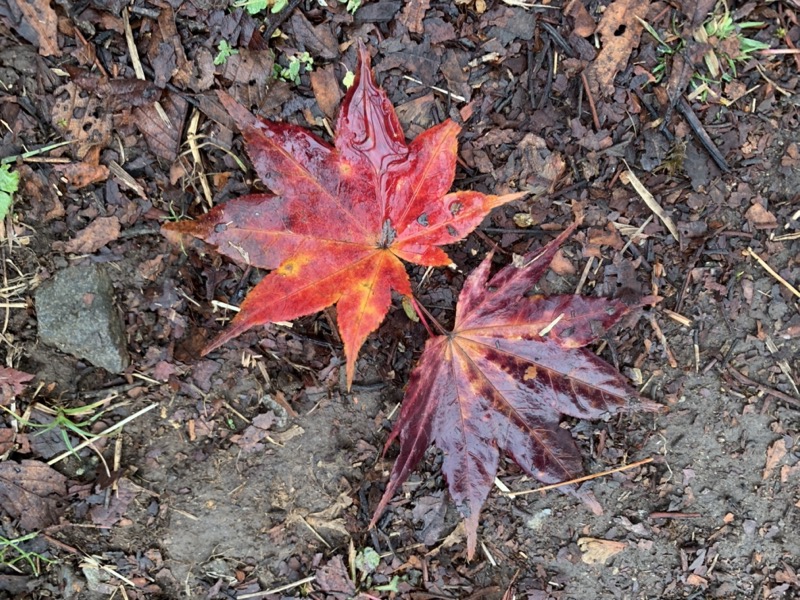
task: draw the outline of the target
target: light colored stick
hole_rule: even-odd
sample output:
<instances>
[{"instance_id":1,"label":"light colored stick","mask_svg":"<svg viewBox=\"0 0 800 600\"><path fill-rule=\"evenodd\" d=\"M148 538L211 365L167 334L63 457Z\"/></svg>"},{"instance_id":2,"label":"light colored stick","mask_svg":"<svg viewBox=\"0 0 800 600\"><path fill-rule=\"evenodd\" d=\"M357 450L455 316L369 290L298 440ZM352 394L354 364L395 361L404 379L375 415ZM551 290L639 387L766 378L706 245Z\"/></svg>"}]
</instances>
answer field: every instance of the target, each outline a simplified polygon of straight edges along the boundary
<instances>
[{"instance_id":1,"label":"light colored stick","mask_svg":"<svg viewBox=\"0 0 800 600\"><path fill-rule=\"evenodd\" d=\"M275 594L295 588L308 583L313 582L316 578L316 576L310 576L289 584L263 591L256 592L239 596L238 595L238 600L244 600L254 598L259 598L268 595Z\"/></svg>"},{"instance_id":2,"label":"light colored stick","mask_svg":"<svg viewBox=\"0 0 800 600\"><path fill-rule=\"evenodd\" d=\"M652 462L654 458L648 458L639 461L618 467L602 472L585 476L570 480L554 484L544 486L536 489L519 491L505 494L508 497L515 497L538 492L542 492L561 487L578 483L634 468Z\"/></svg>"},{"instance_id":3,"label":"light colored stick","mask_svg":"<svg viewBox=\"0 0 800 600\"><path fill-rule=\"evenodd\" d=\"M63 453L47 462L48 465L52 466L76 452L90 445L104 436L115 431L135 419L158 406L158 404L154 403L129 416L106 429L100 433L82 442L70 450Z\"/></svg>"},{"instance_id":4,"label":"light colored stick","mask_svg":"<svg viewBox=\"0 0 800 600\"><path fill-rule=\"evenodd\" d=\"M756 253L752 249L748 247L744 254L749 255L757 261L764 269L793 294L799 298L800 298L800 291L782 277L765 261Z\"/></svg>"}]
</instances>

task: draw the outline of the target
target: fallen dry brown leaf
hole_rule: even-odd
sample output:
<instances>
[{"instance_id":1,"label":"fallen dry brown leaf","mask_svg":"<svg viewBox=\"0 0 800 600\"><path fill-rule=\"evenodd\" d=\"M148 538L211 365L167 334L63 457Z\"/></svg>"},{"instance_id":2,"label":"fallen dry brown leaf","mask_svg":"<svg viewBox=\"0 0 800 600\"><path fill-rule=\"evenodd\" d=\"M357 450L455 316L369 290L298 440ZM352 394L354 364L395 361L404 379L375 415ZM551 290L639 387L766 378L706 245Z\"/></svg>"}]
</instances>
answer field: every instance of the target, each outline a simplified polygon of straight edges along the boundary
<instances>
[{"instance_id":1,"label":"fallen dry brown leaf","mask_svg":"<svg viewBox=\"0 0 800 600\"><path fill-rule=\"evenodd\" d=\"M588 537L583 537L578 539L577 544L582 553L581 559L584 563L591 564L604 564L608 559L617 554L626 548L626 544L622 542Z\"/></svg>"},{"instance_id":2,"label":"fallen dry brown leaf","mask_svg":"<svg viewBox=\"0 0 800 600\"><path fill-rule=\"evenodd\" d=\"M637 18L644 19L650 5L649 0L616 0L606 10L597 28L597 34L601 37L602 48L599 54L586 70L586 75L593 92L607 97L615 92L614 77L627 63L631 53L638 45L643 27Z\"/></svg>"}]
</instances>

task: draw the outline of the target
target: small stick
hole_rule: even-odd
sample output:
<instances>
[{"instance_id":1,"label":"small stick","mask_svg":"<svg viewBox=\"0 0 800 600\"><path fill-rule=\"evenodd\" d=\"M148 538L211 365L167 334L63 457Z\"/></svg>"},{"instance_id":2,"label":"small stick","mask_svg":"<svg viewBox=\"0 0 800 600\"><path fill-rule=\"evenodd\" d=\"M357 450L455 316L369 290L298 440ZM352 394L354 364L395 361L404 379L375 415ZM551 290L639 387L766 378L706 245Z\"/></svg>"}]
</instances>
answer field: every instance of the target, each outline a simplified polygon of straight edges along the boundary
<instances>
[{"instance_id":1,"label":"small stick","mask_svg":"<svg viewBox=\"0 0 800 600\"><path fill-rule=\"evenodd\" d=\"M18 159L28 162L37 162L36 156L57 148L74 143L74 141L65 141L52 144L17 155L10 156L0 159L0 164L7 164L15 162ZM48 157L47 162L62 162L63 159L49 158ZM63 162L71 162L71 159L65 158ZM37 160L43 162L45 158L42 158Z\"/></svg>"},{"instance_id":2,"label":"small stick","mask_svg":"<svg viewBox=\"0 0 800 600\"><path fill-rule=\"evenodd\" d=\"M776 236L770 241L785 241L797 239L800 239L800 232L794 232L796 233L783 234L783 235Z\"/></svg>"},{"instance_id":3,"label":"small stick","mask_svg":"<svg viewBox=\"0 0 800 600\"><path fill-rule=\"evenodd\" d=\"M519 491L505 494L508 497L514 497L531 494L531 493L548 491L556 488L583 482L615 473L631 469L648 463L653 462L653 458L647 458L642 460L605 471L554 484L544 486L536 489Z\"/></svg>"},{"instance_id":4,"label":"small stick","mask_svg":"<svg viewBox=\"0 0 800 600\"><path fill-rule=\"evenodd\" d=\"M649 518L654 519L676 519L699 518L703 515L700 513L670 512L653 512L649 514Z\"/></svg>"},{"instance_id":5,"label":"small stick","mask_svg":"<svg viewBox=\"0 0 800 600\"><path fill-rule=\"evenodd\" d=\"M232 406L230 404L228 401L223 401L223 405L232 412L244 422L250 425L251 421ZM292 410L293 416L297 416L297 414ZM260 367L261 365L260 360L258 363Z\"/></svg>"},{"instance_id":6,"label":"small stick","mask_svg":"<svg viewBox=\"0 0 800 600\"><path fill-rule=\"evenodd\" d=\"M581 77L583 85L589 104L592 116L594 126L596 131L599 131L601 128L594 100L590 90L588 82L586 77L585 72L581 72Z\"/></svg>"},{"instance_id":7,"label":"small stick","mask_svg":"<svg viewBox=\"0 0 800 600\"><path fill-rule=\"evenodd\" d=\"M650 323L660 342L663 346L669 363L672 368L677 368L678 364L661 329L656 320L654 315L650 314L649 319Z\"/></svg>"},{"instance_id":8,"label":"small stick","mask_svg":"<svg viewBox=\"0 0 800 600\"><path fill-rule=\"evenodd\" d=\"M273 17L262 35L263 39L267 41L271 39L273 35L283 23L283 22L287 20L291 14L302 2L302 0L290 0L288 6L282 11Z\"/></svg>"},{"instance_id":9,"label":"small stick","mask_svg":"<svg viewBox=\"0 0 800 600\"><path fill-rule=\"evenodd\" d=\"M580 295L583 287L587 279L593 265L594 257L590 256L588 259L575 290L574 295Z\"/></svg>"},{"instance_id":10,"label":"small stick","mask_svg":"<svg viewBox=\"0 0 800 600\"><path fill-rule=\"evenodd\" d=\"M315 581L316 576L310 576L303 579L281 586L267 590L247 594L239 596L237 596L238 600L243 600L255 598L259 598L265 596L275 594L295 588L305 584Z\"/></svg>"},{"instance_id":11,"label":"small stick","mask_svg":"<svg viewBox=\"0 0 800 600\"><path fill-rule=\"evenodd\" d=\"M714 161L721 170L726 173L731 171L725 159L709 136L702 124L687 101L682 96L677 103L678 111L682 114L709 154Z\"/></svg>"},{"instance_id":12,"label":"small stick","mask_svg":"<svg viewBox=\"0 0 800 600\"><path fill-rule=\"evenodd\" d=\"M800 49L792 48L786 48L782 49L770 49L760 50L759 53L764 56L777 55L797 54L800 53Z\"/></svg>"},{"instance_id":13,"label":"small stick","mask_svg":"<svg viewBox=\"0 0 800 600\"><path fill-rule=\"evenodd\" d=\"M785 96L790 97L794 94L791 92L783 88L770 78L767 75L763 68L756 62L755 65L757 69L763 78L773 87L779 92Z\"/></svg>"},{"instance_id":14,"label":"small stick","mask_svg":"<svg viewBox=\"0 0 800 600\"><path fill-rule=\"evenodd\" d=\"M766 394L771 395L792 405L800 407L800 400L797 399L781 391L767 386L749 378L733 367L728 367L728 371L741 383L755 387Z\"/></svg>"},{"instance_id":15,"label":"small stick","mask_svg":"<svg viewBox=\"0 0 800 600\"><path fill-rule=\"evenodd\" d=\"M637 237L641 234L646 227L653 219L653 215L649 215L648 217L642 224L629 238L621 250L619 254L624 254L628 247L635 242Z\"/></svg>"},{"instance_id":16,"label":"small stick","mask_svg":"<svg viewBox=\"0 0 800 600\"><path fill-rule=\"evenodd\" d=\"M66 165L72 162L72 159L65 156L60 158L57 156L32 156L29 158L22 158L23 162L45 163L59 165Z\"/></svg>"},{"instance_id":17,"label":"small stick","mask_svg":"<svg viewBox=\"0 0 800 600\"><path fill-rule=\"evenodd\" d=\"M560 321L565 315L565 313L561 313L552 321L541 330L538 334L541 337L545 337Z\"/></svg>"},{"instance_id":18,"label":"small stick","mask_svg":"<svg viewBox=\"0 0 800 600\"><path fill-rule=\"evenodd\" d=\"M445 89L438 87L426 84L419 80L409 76L405 75L402 77L407 80L411 81L417 84L422 85L442 94L449 96L452 99L459 102L466 102L466 98L462 96L453 93Z\"/></svg>"},{"instance_id":19,"label":"small stick","mask_svg":"<svg viewBox=\"0 0 800 600\"><path fill-rule=\"evenodd\" d=\"M331 546L308 522L304 517L298 515L296 518L298 520L306 526L318 540L322 542L327 548L331 549Z\"/></svg>"},{"instance_id":20,"label":"small stick","mask_svg":"<svg viewBox=\"0 0 800 600\"><path fill-rule=\"evenodd\" d=\"M575 53L570 45L556 29L552 25L545 21L539 21L539 23L544 30L551 36L553 40L564 52L568 57L573 58L575 57Z\"/></svg>"},{"instance_id":21,"label":"small stick","mask_svg":"<svg viewBox=\"0 0 800 600\"><path fill-rule=\"evenodd\" d=\"M756 260L764 269L793 294L799 298L800 298L800 291L782 277L765 261L749 247L748 247L744 254L748 254Z\"/></svg>"}]
</instances>

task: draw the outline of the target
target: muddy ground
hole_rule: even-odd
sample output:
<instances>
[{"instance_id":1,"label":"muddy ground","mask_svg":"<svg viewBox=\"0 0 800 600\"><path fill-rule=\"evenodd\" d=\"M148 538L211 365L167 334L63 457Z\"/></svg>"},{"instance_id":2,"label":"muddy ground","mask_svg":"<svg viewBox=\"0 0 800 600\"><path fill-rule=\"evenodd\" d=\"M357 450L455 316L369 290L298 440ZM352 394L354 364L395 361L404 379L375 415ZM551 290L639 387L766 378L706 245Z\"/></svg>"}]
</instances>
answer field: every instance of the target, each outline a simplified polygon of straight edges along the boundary
<instances>
[{"instance_id":1,"label":"muddy ground","mask_svg":"<svg viewBox=\"0 0 800 600\"><path fill-rule=\"evenodd\" d=\"M351 13L343 3L292 2L277 13L247 11L219 2L57 2L0 0L0 106L2 157L21 178L4 234L3 414L0 420L0 536L19 543L0 545L0 598L526 598L531 599L800 598L800 418L800 142L799 7L796 2L728 2L732 23L759 23L723 36L697 34L726 15L715 2L544 2L531 8L503 2L367 2ZM374 530L366 529L397 450L380 457L407 379L427 337L422 325L408 321L397 297L383 326L366 341L350 394L343 387L343 354L332 309L283 325L257 328L203 358L199 351L229 320L235 307L264 273L235 265L213 253L175 248L158 231L165 220L192 217L257 185L236 131L212 92L223 88L263 117L301 124L329 140L347 69L353 71L357 38L369 45L378 83L387 90L409 138L448 117L464 125L455 188L495 193L528 190L529 197L495 210L467 240L447 248L458 270L408 268L420 302L447 326L465 274L495 246L501 262L547 243L580 205L586 218L541 285L541 291L636 298L653 294L663 300L612 330L595 349L668 413L627 415L594 422L564 419L583 453L587 474L647 459L652 461L584 483L598 498L603 515L556 491L511 497L495 487L482 512L478 556L467 562L464 536L439 469L441 456L432 449ZM43 342L39 290L72 266L95 264L111 279L122 339L104 341L130 361L118 374ZM101 401L105 403L76 418L95 434L138 412L122 429L48 467L68 446L44 408L76 408ZM513 462L501 460L500 483L512 492L536 487ZM629 182L629 166L678 229L675 237ZM746 37L783 52L743 51ZM303 51L313 58L313 67L289 71ZM72 143L29 156L23 153L63 141ZM223 40L239 52L219 59ZM639 15L662 39L657 41L634 17Z\"/></svg>"}]
</instances>

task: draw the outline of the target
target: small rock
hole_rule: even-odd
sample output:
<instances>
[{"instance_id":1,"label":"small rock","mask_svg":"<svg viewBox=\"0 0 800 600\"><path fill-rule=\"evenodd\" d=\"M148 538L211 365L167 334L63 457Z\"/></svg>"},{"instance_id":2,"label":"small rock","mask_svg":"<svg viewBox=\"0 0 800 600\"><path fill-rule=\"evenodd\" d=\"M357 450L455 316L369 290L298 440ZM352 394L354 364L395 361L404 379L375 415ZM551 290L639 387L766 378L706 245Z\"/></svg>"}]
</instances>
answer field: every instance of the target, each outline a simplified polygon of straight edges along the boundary
<instances>
[{"instance_id":1,"label":"small rock","mask_svg":"<svg viewBox=\"0 0 800 600\"><path fill-rule=\"evenodd\" d=\"M110 278L98 264L68 268L58 273L52 279L39 286L35 298L40 341L114 373L122 372L130 363L121 320L113 302L113 288Z\"/></svg>"}]
</instances>

